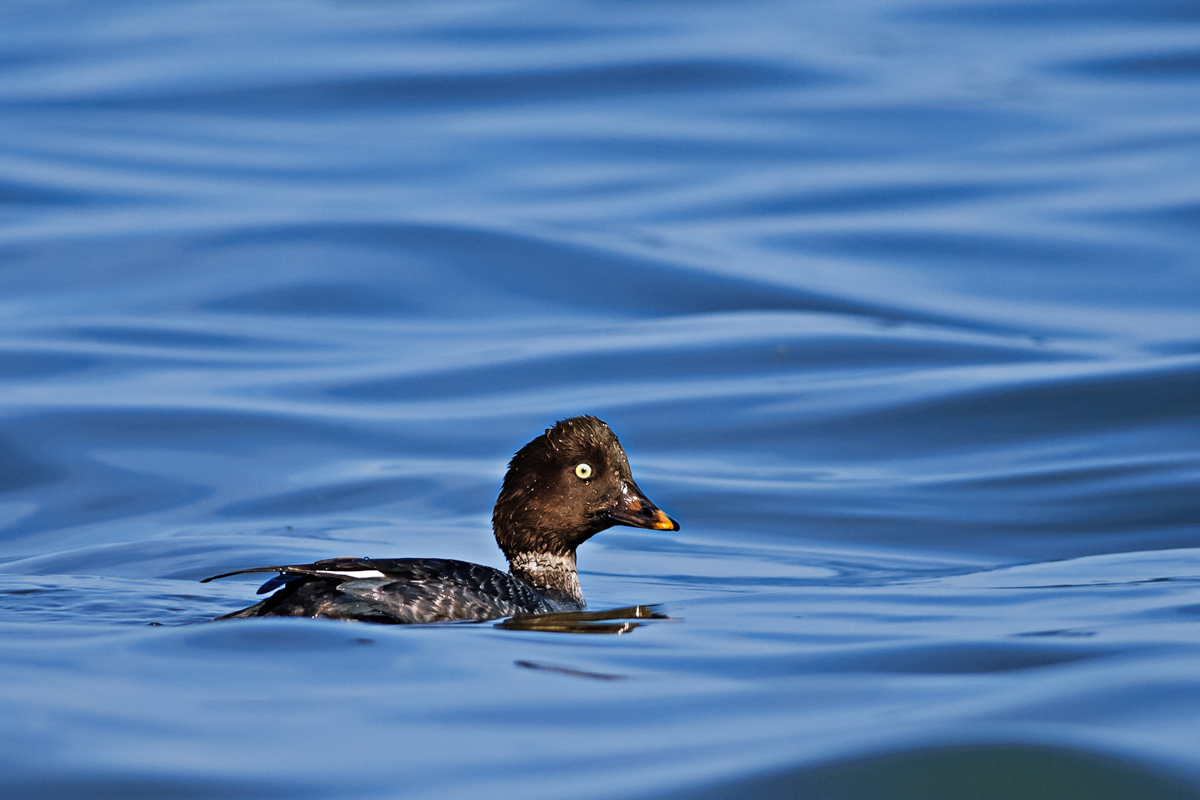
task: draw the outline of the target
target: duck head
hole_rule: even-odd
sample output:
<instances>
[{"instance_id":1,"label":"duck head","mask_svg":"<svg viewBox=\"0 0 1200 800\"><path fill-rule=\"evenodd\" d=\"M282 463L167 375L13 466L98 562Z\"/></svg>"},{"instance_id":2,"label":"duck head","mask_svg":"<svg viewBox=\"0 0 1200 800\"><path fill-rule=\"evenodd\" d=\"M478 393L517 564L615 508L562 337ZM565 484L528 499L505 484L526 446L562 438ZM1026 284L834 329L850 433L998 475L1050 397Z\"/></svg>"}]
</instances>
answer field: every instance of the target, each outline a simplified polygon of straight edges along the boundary
<instances>
[{"instance_id":1,"label":"duck head","mask_svg":"<svg viewBox=\"0 0 1200 800\"><path fill-rule=\"evenodd\" d=\"M615 525L621 525L667 531L679 530L679 525L649 500L633 480L626 454L614 433L604 422L590 415L564 419L520 449L512 458L493 512L493 525L498 545L508 558L538 554L574 558L575 549L593 535Z\"/></svg>"}]
</instances>

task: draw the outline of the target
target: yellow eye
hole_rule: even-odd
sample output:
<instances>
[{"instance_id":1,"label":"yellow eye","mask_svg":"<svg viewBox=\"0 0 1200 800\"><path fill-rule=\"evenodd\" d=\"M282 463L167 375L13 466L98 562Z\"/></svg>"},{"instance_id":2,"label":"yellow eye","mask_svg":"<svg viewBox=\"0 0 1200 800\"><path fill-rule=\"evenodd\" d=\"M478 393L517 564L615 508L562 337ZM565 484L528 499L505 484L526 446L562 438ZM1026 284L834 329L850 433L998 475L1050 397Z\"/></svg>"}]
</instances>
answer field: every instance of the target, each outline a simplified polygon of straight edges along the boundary
<instances>
[{"instance_id":1,"label":"yellow eye","mask_svg":"<svg viewBox=\"0 0 1200 800\"><path fill-rule=\"evenodd\" d=\"M592 466L586 463L580 463L575 467L574 472L577 477L583 480L589 479L593 474L593 470Z\"/></svg>"}]
</instances>

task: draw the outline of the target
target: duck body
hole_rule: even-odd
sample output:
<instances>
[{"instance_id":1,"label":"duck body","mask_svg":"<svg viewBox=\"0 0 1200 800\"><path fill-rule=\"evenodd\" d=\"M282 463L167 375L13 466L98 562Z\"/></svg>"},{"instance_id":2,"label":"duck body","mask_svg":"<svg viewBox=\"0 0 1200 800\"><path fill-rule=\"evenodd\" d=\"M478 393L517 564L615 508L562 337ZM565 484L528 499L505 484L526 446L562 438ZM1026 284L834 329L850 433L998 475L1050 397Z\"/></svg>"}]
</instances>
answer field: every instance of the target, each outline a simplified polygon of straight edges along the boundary
<instances>
[{"instance_id":1,"label":"duck body","mask_svg":"<svg viewBox=\"0 0 1200 800\"><path fill-rule=\"evenodd\" d=\"M586 608L576 570L576 548L594 534L614 525L677 531L680 526L648 500L632 479L624 449L607 425L594 417L582 416L561 421L518 451L511 461L493 513L493 532L509 563L509 572L457 560L418 558L393 559L335 558L304 564L249 568L205 578L204 582L239 574L277 572L258 592L278 591L259 603L217 619L275 616L310 617L398 624L494 619L511 615L579 611Z\"/></svg>"},{"instance_id":2,"label":"duck body","mask_svg":"<svg viewBox=\"0 0 1200 800\"><path fill-rule=\"evenodd\" d=\"M269 616L298 616L389 623L412 624L492 618L522 614L583 610L583 605L567 598L557 602L510 574L488 566L447 559L382 559L334 558L308 564L259 568L255 570L278 572L279 576L264 584L259 593L279 589L257 605L218 618L229 619Z\"/></svg>"}]
</instances>

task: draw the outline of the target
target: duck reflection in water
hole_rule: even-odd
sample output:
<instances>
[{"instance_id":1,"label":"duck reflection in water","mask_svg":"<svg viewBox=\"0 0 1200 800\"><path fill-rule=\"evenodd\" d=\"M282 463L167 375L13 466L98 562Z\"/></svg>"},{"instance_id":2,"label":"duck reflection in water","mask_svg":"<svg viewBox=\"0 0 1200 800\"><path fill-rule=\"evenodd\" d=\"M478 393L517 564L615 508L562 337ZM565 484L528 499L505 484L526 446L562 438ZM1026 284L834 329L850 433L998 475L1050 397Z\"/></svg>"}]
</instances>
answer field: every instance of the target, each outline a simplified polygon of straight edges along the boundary
<instances>
[{"instance_id":1,"label":"duck reflection in water","mask_svg":"<svg viewBox=\"0 0 1200 800\"><path fill-rule=\"evenodd\" d=\"M261 602L217 619L283 616L338 619L397 624L409 624L513 617L501 627L526 630L564 630L623 633L595 627L601 619L626 620L606 623L609 627L638 626L627 619L655 618L656 612L634 613L621 608L619 618L580 614L586 607L576 569L576 548L592 536L616 524L665 531L679 531L679 524L656 507L633 481L626 453L606 423L589 415L562 420L520 449L510 462L493 514L493 528L497 543L509 562L509 571L455 560L418 558L402 559L334 558L307 564L271 566L237 570L206 578L204 582L244 573L278 572L257 593L276 592Z\"/></svg>"},{"instance_id":2,"label":"duck reflection in water","mask_svg":"<svg viewBox=\"0 0 1200 800\"><path fill-rule=\"evenodd\" d=\"M557 612L537 614L518 614L496 623L495 628L514 630L588 634L624 634L646 623L635 620L673 620L669 616L659 611L659 606L647 606L640 605L602 611Z\"/></svg>"}]
</instances>

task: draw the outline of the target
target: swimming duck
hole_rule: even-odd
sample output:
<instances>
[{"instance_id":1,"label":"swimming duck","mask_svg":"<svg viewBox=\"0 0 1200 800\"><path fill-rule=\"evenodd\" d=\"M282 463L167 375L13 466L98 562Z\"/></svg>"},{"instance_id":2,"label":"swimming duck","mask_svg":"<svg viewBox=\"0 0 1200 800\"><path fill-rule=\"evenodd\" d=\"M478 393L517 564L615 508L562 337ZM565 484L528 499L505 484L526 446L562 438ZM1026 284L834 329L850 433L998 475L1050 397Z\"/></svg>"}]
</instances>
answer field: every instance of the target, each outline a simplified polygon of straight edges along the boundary
<instances>
[{"instance_id":1,"label":"swimming duck","mask_svg":"<svg viewBox=\"0 0 1200 800\"><path fill-rule=\"evenodd\" d=\"M463 620L487 620L519 614L578 611L586 608L576 569L576 549L590 537L616 524L674 532L680 525L654 505L633 480L625 451L607 424L591 415L563 419L520 449L511 460L493 511L493 529L497 543L508 561L509 571L456 560L419 558L398 559L334 558L307 564L248 568L204 578L203 582L245 573L279 573L258 590L258 594L278 590L260 603L216 619L274 616L293 616L407 624Z\"/></svg>"}]
</instances>

